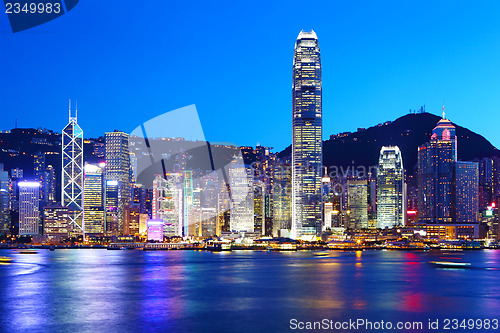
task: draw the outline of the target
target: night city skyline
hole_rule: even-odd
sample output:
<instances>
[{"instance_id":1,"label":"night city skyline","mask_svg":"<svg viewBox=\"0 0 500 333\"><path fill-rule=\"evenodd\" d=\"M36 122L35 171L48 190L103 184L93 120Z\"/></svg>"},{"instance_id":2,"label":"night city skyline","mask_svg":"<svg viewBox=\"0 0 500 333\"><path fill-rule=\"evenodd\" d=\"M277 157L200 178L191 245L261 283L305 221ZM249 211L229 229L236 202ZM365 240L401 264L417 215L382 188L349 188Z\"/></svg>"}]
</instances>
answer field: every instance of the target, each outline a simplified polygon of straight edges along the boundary
<instances>
[{"instance_id":1,"label":"night city skyline","mask_svg":"<svg viewBox=\"0 0 500 333\"><path fill-rule=\"evenodd\" d=\"M34 244L92 243L113 245L119 238L142 242L157 241L170 243L178 238L191 242L209 237L236 240L284 237L296 241L343 241L360 236L362 242L369 242L372 232L386 234L404 227L415 235L424 232L428 239L454 239L458 240L487 239L487 246L499 238L498 220L487 214L495 214L500 192L500 161L498 150L479 135L470 133L484 141L470 160L458 159L459 141L467 146L470 136L458 138L457 128L446 116L444 104L441 117L430 134L429 128L422 128L417 118L428 115L424 106L394 121L395 125L407 116L415 120L401 129L401 137L412 135L414 130L425 131L425 140L413 152L388 143L394 140L371 138L376 145L362 147L361 154L381 152L378 166L355 165L334 175L323 158L322 69L319 41L316 32L301 30L295 43L292 94L292 145L290 151L277 152L266 146L241 146L205 141L195 104L158 115L137 128L130 134L117 130L106 132L104 137L85 139L78 118L78 106L68 103L68 123L62 131L60 143L57 132L19 128L2 132L2 176L8 180L4 185L1 232L4 237L30 237ZM326 146L337 140L363 144L363 139L355 136L377 128L387 129L394 123L388 120L375 126L331 135ZM184 140L185 135L172 139L162 134L181 129L188 137L195 134L196 141ZM418 155L418 164L403 166L404 155ZM160 236L148 228L158 228L158 222L163 222L163 232ZM27 154L32 166L21 162ZM36 145L25 152L23 144ZM21 136L20 146L11 145ZM326 158L339 158L326 152Z\"/></svg>"},{"instance_id":2,"label":"night city skyline","mask_svg":"<svg viewBox=\"0 0 500 333\"><path fill-rule=\"evenodd\" d=\"M0 332L104 332L244 333L267 332L404 332L429 333L446 331L493 332L500 330L500 133L498 126L500 102L500 1L486 0L478 3L462 0L385 1L357 0L213 2L34 0L5 0L0 20L0 62L4 64L0 86L0 262Z\"/></svg>"},{"instance_id":3,"label":"night city skyline","mask_svg":"<svg viewBox=\"0 0 500 333\"><path fill-rule=\"evenodd\" d=\"M191 9L155 0L135 10L136 20L130 22L126 13L132 4L107 2L100 5L102 10L95 14L90 3L80 3L78 9L44 25L14 35L2 34L2 41L8 52L1 52L0 61L8 63L0 91L0 108L7 113L2 130L12 129L17 118L18 127L44 127L55 130L64 127L63 114L68 98L80 101L80 124L86 128L86 137L96 137L115 129L129 133L133 128L159 114L196 103L207 141L232 142L241 146L261 144L281 150L290 145L290 71L296 31L314 28L322 42L322 58L324 69L324 140L331 134L349 131L394 119L425 104L428 112L439 114L444 99L450 118L483 135L498 148L500 139L493 123L481 120L495 118L499 104L497 97L499 66L496 61L500 53L494 32L499 30L495 14L500 5L492 1L472 5L468 2L423 2L409 4L392 0L379 4L363 1L356 7L342 1L319 2L316 15L305 13L298 23L286 19L295 6L257 3L243 17L239 16L243 5L237 2L228 7L224 1L207 4L199 3ZM265 30L266 54L259 53L252 45ZM170 19L159 21L148 11L153 8L166 13ZM209 31L217 32L224 39L213 44ZM9 30L6 20L0 20L0 31ZM258 124L258 130L240 131L232 129L251 128ZM91 15L95 25L82 24ZM184 45L172 53L169 45ZM214 94L212 87L224 90L224 94ZM252 113L254 119L249 124L245 115ZM227 56L220 57L221 47L228 51ZM169 65L180 59L185 65ZM262 89L263 82L274 89ZM213 20L209 17L222 17L227 20ZM115 13L111 18L106 15L107 10ZM479 111L484 118L472 116ZM96 113L102 121L94 121ZM242 18L247 24L237 23Z\"/></svg>"}]
</instances>

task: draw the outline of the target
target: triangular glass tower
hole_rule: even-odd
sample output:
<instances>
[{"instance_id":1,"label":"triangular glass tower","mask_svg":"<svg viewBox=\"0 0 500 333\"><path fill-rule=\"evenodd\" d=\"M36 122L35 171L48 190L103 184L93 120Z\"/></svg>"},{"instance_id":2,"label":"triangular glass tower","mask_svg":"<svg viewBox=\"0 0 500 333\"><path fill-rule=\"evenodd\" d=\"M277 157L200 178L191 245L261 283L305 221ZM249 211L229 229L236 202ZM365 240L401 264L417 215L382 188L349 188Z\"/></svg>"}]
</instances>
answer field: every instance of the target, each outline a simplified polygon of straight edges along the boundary
<instances>
[{"instance_id":1,"label":"triangular glass tower","mask_svg":"<svg viewBox=\"0 0 500 333\"><path fill-rule=\"evenodd\" d=\"M83 165L83 131L77 123L77 107L74 118L71 114L71 101L69 107L69 122L62 132L62 194L61 201L63 206L68 207L71 213L68 229L70 236L84 235L83 212L83 182L84 178Z\"/></svg>"}]
</instances>

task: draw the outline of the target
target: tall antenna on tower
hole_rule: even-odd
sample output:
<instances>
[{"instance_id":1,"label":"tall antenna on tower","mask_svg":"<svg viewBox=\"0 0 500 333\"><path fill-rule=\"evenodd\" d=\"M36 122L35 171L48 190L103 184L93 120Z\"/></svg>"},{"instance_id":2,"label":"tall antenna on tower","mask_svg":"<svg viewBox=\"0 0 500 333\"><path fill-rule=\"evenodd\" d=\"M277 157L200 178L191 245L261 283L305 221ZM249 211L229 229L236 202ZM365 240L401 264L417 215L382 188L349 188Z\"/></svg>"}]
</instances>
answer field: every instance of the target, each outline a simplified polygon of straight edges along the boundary
<instances>
[{"instance_id":1,"label":"tall antenna on tower","mask_svg":"<svg viewBox=\"0 0 500 333\"><path fill-rule=\"evenodd\" d=\"M447 119L445 117L445 111L444 100L443 98L443 102L442 111L443 109L442 117L443 119Z\"/></svg>"},{"instance_id":2,"label":"tall antenna on tower","mask_svg":"<svg viewBox=\"0 0 500 333\"><path fill-rule=\"evenodd\" d=\"M75 120L77 120L77 111L78 113L77 106L77 101L76 99L75 113Z\"/></svg>"},{"instance_id":3,"label":"tall antenna on tower","mask_svg":"<svg viewBox=\"0 0 500 333\"><path fill-rule=\"evenodd\" d=\"M69 119L71 119L71 99L69 99L69 112L68 110L69 114Z\"/></svg>"}]
</instances>

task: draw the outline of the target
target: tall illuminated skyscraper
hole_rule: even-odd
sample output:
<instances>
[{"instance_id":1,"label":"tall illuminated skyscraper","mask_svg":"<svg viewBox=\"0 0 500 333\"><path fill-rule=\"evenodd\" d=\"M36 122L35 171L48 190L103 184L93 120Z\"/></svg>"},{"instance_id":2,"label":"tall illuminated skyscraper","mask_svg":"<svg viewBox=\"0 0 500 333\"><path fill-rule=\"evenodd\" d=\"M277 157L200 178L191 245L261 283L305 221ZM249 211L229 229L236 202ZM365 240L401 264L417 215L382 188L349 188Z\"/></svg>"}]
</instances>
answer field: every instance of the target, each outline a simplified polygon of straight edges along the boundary
<instances>
[{"instance_id":1,"label":"tall illuminated skyscraper","mask_svg":"<svg viewBox=\"0 0 500 333\"><path fill-rule=\"evenodd\" d=\"M446 118L443 109L443 117L438 123L432 132L431 140L418 148L418 206L419 221L425 223L452 223L454 216L453 178L455 163L457 160L457 148L456 129L454 125Z\"/></svg>"},{"instance_id":2,"label":"tall illuminated skyscraper","mask_svg":"<svg viewBox=\"0 0 500 333\"><path fill-rule=\"evenodd\" d=\"M290 230L291 216L291 170L289 162L284 162L280 161L273 164L273 170L274 177L273 184L273 229L272 234L276 237L282 233Z\"/></svg>"},{"instance_id":3,"label":"tall illuminated skyscraper","mask_svg":"<svg viewBox=\"0 0 500 333\"><path fill-rule=\"evenodd\" d=\"M354 229L363 229L368 227L368 180L348 180L347 187L348 191L348 206L350 213L348 227Z\"/></svg>"},{"instance_id":4,"label":"tall illuminated skyscraper","mask_svg":"<svg viewBox=\"0 0 500 333\"><path fill-rule=\"evenodd\" d=\"M320 51L317 37L315 31L307 32L301 31L296 41L293 65L292 110L292 211L291 238L297 238L304 236L318 236L321 231L322 216L321 193L322 161L322 87Z\"/></svg>"},{"instance_id":5,"label":"tall illuminated skyscraper","mask_svg":"<svg viewBox=\"0 0 500 333\"><path fill-rule=\"evenodd\" d=\"M377 224L379 228L402 226L405 224L406 197L405 192L404 172L402 156L400 149L396 146L383 146L380 152L378 169L377 174Z\"/></svg>"},{"instance_id":6,"label":"tall illuminated skyscraper","mask_svg":"<svg viewBox=\"0 0 500 333\"><path fill-rule=\"evenodd\" d=\"M242 164L233 165L229 170L229 174L231 195L230 210L230 229L234 232L254 232L254 218L253 175L251 169Z\"/></svg>"},{"instance_id":7,"label":"tall illuminated skyscraper","mask_svg":"<svg viewBox=\"0 0 500 333\"><path fill-rule=\"evenodd\" d=\"M56 188L56 179L55 170L53 166L52 165L48 165L45 171L45 175L44 194L45 200L49 202L53 202L55 201L56 193L55 194Z\"/></svg>"},{"instance_id":8,"label":"tall illuminated skyscraper","mask_svg":"<svg viewBox=\"0 0 500 333\"><path fill-rule=\"evenodd\" d=\"M89 164L85 164L84 193L84 216L85 230L86 234L100 235L104 233L105 221L104 198L103 168L97 165Z\"/></svg>"},{"instance_id":9,"label":"tall illuminated skyscraper","mask_svg":"<svg viewBox=\"0 0 500 333\"><path fill-rule=\"evenodd\" d=\"M254 179L253 185L254 215L254 231L265 235L265 191L266 189L264 183L258 179Z\"/></svg>"},{"instance_id":10,"label":"tall illuminated skyscraper","mask_svg":"<svg viewBox=\"0 0 500 333\"><path fill-rule=\"evenodd\" d=\"M450 120L446 119L443 106L443 117L433 130L431 140L418 148L418 211L419 221L428 224L438 224L455 223L464 224L477 223L479 218L478 214L479 190L479 164L475 162L465 162L457 161L457 142L456 129Z\"/></svg>"},{"instance_id":11,"label":"tall illuminated skyscraper","mask_svg":"<svg viewBox=\"0 0 500 333\"><path fill-rule=\"evenodd\" d=\"M0 235L6 235L9 233L10 221L10 207L9 186L10 184L8 172L4 171L4 167L3 163L0 163Z\"/></svg>"},{"instance_id":12,"label":"tall illuminated skyscraper","mask_svg":"<svg viewBox=\"0 0 500 333\"><path fill-rule=\"evenodd\" d=\"M36 182L18 182L19 190L19 236L28 235L35 235L39 234L39 223L40 219L39 206L39 193L40 183Z\"/></svg>"},{"instance_id":13,"label":"tall illuminated skyscraper","mask_svg":"<svg viewBox=\"0 0 500 333\"><path fill-rule=\"evenodd\" d=\"M455 187L455 217L456 223L474 223L479 221L479 164L476 162L469 162L457 161L455 165L454 185Z\"/></svg>"},{"instance_id":14,"label":"tall illuminated skyscraper","mask_svg":"<svg viewBox=\"0 0 500 333\"><path fill-rule=\"evenodd\" d=\"M47 201L47 200L44 195L45 193L44 189L45 187L45 153L40 151L33 154L33 165L34 175L35 181L39 182L41 186L41 190L39 191L41 201Z\"/></svg>"},{"instance_id":15,"label":"tall illuminated skyscraper","mask_svg":"<svg viewBox=\"0 0 500 333\"><path fill-rule=\"evenodd\" d=\"M182 236L189 236L189 215L193 202L193 186L192 171L184 171L183 192L183 227Z\"/></svg>"},{"instance_id":16,"label":"tall illuminated skyscraper","mask_svg":"<svg viewBox=\"0 0 500 333\"><path fill-rule=\"evenodd\" d=\"M105 183L105 229L105 233L110 236L117 235L120 233L119 228L119 211L121 194L120 185L119 181L113 180L106 180ZM123 220L123 210L122 212L122 222Z\"/></svg>"},{"instance_id":17,"label":"tall illuminated skyscraper","mask_svg":"<svg viewBox=\"0 0 500 333\"><path fill-rule=\"evenodd\" d=\"M119 186L118 210L116 213L117 223L118 223L116 232L121 233L123 232L123 222L125 206L129 204L131 188L130 186L131 168L129 152L129 135L126 133L118 131L105 133L105 160L106 164L105 173L105 177L106 181L118 182Z\"/></svg>"},{"instance_id":18,"label":"tall illuminated skyscraper","mask_svg":"<svg viewBox=\"0 0 500 333\"><path fill-rule=\"evenodd\" d=\"M208 236L221 235L218 231L217 217L218 213L218 203L217 205L218 197L218 193L216 185L211 178L205 184L201 193L200 204L201 208L202 232L202 236Z\"/></svg>"},{"instance_id":19,"label":"tall illuminated skyscraper","mask_svg":"<svg viewBox=\"0 0 500 333\"><path fill-rule=\"evenodd\" d=\"M84 234L83 215L83 178L84 174L83 165L83 131L77 123L77 108L75 111L75 117L71 116L71 103L69 109L69 122L62 132L62 172L61 185L62 191L61 204L73 212L70 215L69 231L71 235Z\"/></svg>"}]
</instances>

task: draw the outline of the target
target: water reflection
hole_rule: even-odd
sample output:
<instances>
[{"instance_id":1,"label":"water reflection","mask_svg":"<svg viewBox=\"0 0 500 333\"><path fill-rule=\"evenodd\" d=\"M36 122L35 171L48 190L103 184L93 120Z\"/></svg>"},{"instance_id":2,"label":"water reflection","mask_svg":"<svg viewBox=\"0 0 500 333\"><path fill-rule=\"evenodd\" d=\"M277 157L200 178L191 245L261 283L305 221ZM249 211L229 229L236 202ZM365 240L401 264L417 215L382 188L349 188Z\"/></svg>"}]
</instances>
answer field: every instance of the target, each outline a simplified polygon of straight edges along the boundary
<instances>
[{"instance_id":1,"label":"water reflection","mask_svg":"<svg viewBox=\"0 0 500 333\"><path fill-rule=\"evenodd\" d=\"M290 318L309 320L328 318L343 320L354 318L396 320L446 316L480 318L495 317L500 310L500 271L485 268L500 268L500 251L465 251L459 255L479 269L459 270L437 269L428 263L444 255L440 252L368 251L336 252L328 257L316 258L310 252L276 253L242 251L227 253L217 253L182 251L155 252L90 250L58 250L53 252L41 251L36 255L25 255L3 252L15 259L12 264L0 266L0 309L2 316L0 331L23 332L30 330L38 332L128 332L145 331L196 332L228 332L285 331Z\"/></svg>"}]
</instances>

